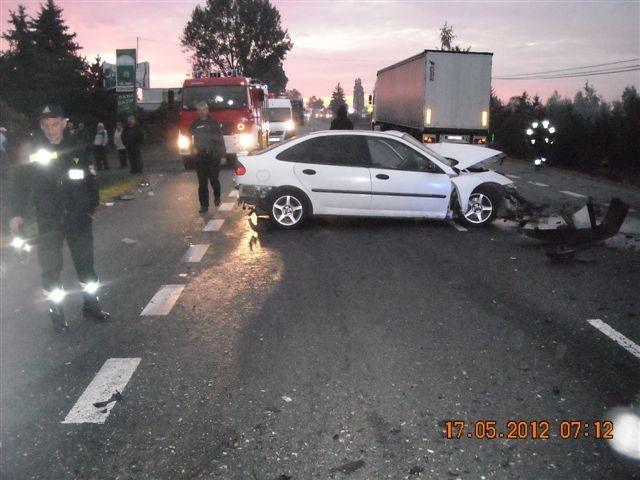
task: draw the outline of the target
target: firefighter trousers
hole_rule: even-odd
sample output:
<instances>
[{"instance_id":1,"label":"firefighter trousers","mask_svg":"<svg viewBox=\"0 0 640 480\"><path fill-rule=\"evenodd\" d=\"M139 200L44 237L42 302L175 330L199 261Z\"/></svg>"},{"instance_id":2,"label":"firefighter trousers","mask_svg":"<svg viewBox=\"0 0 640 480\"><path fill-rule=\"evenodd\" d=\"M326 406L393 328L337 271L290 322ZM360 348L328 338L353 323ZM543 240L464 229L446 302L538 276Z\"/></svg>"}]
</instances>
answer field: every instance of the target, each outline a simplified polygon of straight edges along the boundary
<instances>
[{"instance_id":1,"label":"firefighter trousers","mask_svg":"<svg viewBox=\"0 0 640 480\"><path fill-rule=\"evenodd\" d=\"M61 275L63 264L63 244L66 239L78 278L81 283L96 282L97 278L94 268L92 218L87 214L81 218L73 219L67 216L60 221L38 218L39 237L38 242L38 258L41 269L41 276L44 289L49 292L56 288L62 288Z\"/></svg>"}]
</instances>

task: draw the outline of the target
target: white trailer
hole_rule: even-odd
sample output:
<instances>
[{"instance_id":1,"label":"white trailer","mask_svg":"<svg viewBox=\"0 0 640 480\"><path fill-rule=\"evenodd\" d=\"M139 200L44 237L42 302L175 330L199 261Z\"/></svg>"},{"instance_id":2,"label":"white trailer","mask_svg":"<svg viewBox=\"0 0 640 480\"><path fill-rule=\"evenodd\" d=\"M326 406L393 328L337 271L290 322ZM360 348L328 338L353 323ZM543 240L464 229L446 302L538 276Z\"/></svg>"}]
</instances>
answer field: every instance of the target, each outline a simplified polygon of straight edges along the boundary
<instances>
[{"instance_id":1,"label":"white trailer","mask_svg":"<svg viewBox=\"0 0 640 480\"><path fill-rule=\"evenodd\" d=\"M374 97L373 129L406 131L426 143L447 142L485 144L489 126L489 112L491 84L492 52L457 52L433 50L426 50L419 54L378 71Z\"/></svg>"}]
</instances>

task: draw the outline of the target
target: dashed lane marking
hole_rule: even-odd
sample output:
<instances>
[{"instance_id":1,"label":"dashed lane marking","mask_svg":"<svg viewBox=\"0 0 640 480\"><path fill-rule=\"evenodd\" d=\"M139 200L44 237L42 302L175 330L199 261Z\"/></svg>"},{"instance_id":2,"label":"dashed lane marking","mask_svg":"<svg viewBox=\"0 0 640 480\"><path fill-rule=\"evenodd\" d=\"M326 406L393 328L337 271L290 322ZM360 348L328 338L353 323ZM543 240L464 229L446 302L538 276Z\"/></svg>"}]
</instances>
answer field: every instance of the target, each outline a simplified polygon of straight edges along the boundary
<instances>
[{"instance_id":1,"label":"dashed lane marking","mask_svg":"<svg viewBox=\"0 0 640 480\"><path fill-rule=\"evenodd\" d=\"M519 179L522 177L515 175L511 174L507 174L506 176L513 179Z\"/></svg>"},{"instance_id":2,"label":"dashed lane marking","mask_svg":"<svg viewBox=\"0 0 640 480\"><path fill-rule=\"evenodd\" d=\"M142 316L163 316L169 314L185 287L185 285L163 285L150 301L140 314Z\"/></svg>"},{"instance_id":3,"label":"dashed lane marking","mask_svg":"<svg viewBox=\"0 0 640 480\"><path fill-rule=\"evenodd\" d=\"M227 197L232 197L237 198L239 195L239 191L237 189L233 189L235 190L230 191Z\"/></svg>"},{"instance_id":4,"label":"dashed lane marking","mask_svg":"<svg viewBox=\"0 0 640 480\"><path fill-rule=\"evenodd\" d=\"M467 229L456 222L452 220L448 220L447 223L452 226L457 230L463 232L468 231L468 229Z\"/></svg>"},{"instance_id":5,"label":"dashed lane marking","mask_svg":"<svg viewBox=\"0 0 640 480\"><path fill-rule=\"evenodd\" d=\"M549 187L549 185L539 182L528 181L527 183L537 186L542 187Z\"/></svg>"},{"instance_id":6,"label":"dashed lane marking","mask_svg":"<svg viewBox=\"0 0 640 480\"><path fill-rule=\"evenodd\" d=\"M219 211L231 211L235 208L236 204L237 203L231 202L226 202L224 203L223 203L218 207Z\"/></svg>"},{"instance_id":7,"label":"dashed lane marking","mask_svg":"<svg viewBox=\"0 0 640 480\"><path fill-rule=\"evenodd\" d=\"M210 245L206 244L199 244L197 245L190 245L187 251L182 258L180 262L187 263L195 263L200 262L208 249Z\"/></svg>"},{"instance_id":8,"label":"dashed lane marking","mask_svg":"<svg viewBox=\"0 0 640 480\"><path fill-rule=\"evenodd\" d=\"M599 330L604 334L624 348L626 350L640 360L640 347L632 341L599 319L586 320L594 327Z\"/></svg>"},{"instance_id":9,"label":"dashed lane marking","mask_svg":"<svg viewBox=\"0 0 640 480\"><path fill-rule=\"evenodd\" d=\"M578 198L587 198L587 196L577 193L569 191L560 191L560 193L561 193Z\"/></svg>"},{"instance_id":10,"label":"dashed lane marking","mask_svg":"<svg viewBox=\"0 0 640 480\"><path fill-rule=\"evenodd\" d=\"M93 423L104 423L124 390L140 362L142 358L112 358L107 360L86 389L61 423L66 424Z\"/></svg>"},{"instance_id":11,"label":"dashed lane marking","mask_svg":"<svg viewBox=\"0 0 640 480\"><path fill-rule=\"evenodd\" d=\"M208 222L203 229L204 232L219 231L221 228L225 220L223 219L213 219Z\"/></svg>"}]
</instances>

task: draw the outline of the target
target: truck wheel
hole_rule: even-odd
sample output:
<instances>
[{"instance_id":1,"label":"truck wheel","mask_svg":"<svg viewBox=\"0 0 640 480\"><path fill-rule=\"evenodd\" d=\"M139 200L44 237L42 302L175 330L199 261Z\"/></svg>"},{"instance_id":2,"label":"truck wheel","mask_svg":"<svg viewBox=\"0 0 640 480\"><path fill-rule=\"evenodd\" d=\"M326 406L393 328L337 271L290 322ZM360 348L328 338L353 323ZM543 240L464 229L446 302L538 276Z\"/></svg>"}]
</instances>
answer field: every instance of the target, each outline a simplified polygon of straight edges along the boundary
<instances>
[{"instance_id":1,"label":"truck wheel","mask_svg":"<svg viewBox=\"0 0 640 480\"><path fill-rule=\"evenodd\" d=\"M193 157L187 156L183 156L182 159L185 170L194 170L195 168L195 161Z\"/></svg>"},{"instance_id":2,"label":"truck wheel","mask_svg":"<svg viewBox=\"0 0 640 480\"><path fill-rule=\"evenodd\" d=\"M273 194L269 203L269 213L271 221L275 226L285 229L293 229L298 227L303 223L310 213L310 204L306 196L301 192L291 189L282 190Z\"/></svg>"},{"instance_id":3,"label":"truck wheel","mask_svg":"<svg viewBox=\"0 0 640 480\"><path fill-rule=\"evenodd\" d=\"M497 189L486 185L477 187L471 195L470 195L466 212L460 212L459 218L462 223L471 227L479 227L488 225L494 221L497 215L500 204L501 197Z\"/></svg>"}]
</instances>

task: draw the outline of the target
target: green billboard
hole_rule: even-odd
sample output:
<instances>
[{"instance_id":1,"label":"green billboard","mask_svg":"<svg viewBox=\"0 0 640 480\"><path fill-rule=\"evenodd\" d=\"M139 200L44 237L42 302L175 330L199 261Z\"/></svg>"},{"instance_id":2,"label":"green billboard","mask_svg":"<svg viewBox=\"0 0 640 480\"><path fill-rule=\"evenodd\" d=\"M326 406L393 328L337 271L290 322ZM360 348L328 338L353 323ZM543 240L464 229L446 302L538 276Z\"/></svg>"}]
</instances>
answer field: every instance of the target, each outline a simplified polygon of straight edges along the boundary
<instances>
[{"instance_id":1,"label":"green billboard","mask_svg":"<svg viewBox=\"0 0 640 480\"><path fill-rule=\"evenodd\" d=\"M116 92L132 92L135 90L136 80L136 49L123 49L119 50L116 50Z\"/></svg>"}]
</instances>

